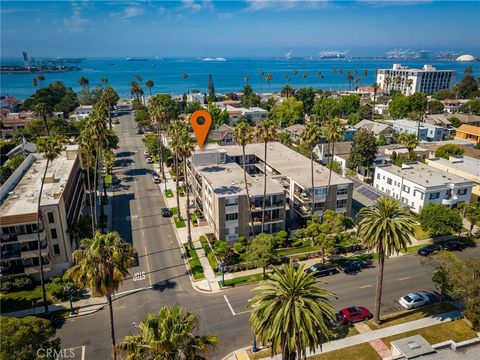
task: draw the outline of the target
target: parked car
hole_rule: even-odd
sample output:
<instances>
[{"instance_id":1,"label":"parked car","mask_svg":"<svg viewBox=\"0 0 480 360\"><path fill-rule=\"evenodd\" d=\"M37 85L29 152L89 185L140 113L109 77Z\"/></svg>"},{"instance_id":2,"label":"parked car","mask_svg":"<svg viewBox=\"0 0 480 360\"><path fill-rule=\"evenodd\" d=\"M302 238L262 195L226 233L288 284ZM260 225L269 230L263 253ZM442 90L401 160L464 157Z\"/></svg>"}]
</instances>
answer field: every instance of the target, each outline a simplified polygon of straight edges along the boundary
<instances>
[{"instance_id":1,"label":"parked car","mask_svg":"<svg viewBox=\"0 0 480 360\"><path fill-rule=\"evenodd\" d=\"M149 157L146 158L146 163L148 164L152 164L153 162L153 160Z\"/></svg>"},{"instance_id":2,"label":"parked car","mask_svg":"<svg viewBox=\"0 0 480 360\"><path fill-rule=\"evenodd\" d=\"M172 216L172 212L167 208L162 208L162 216L165 217L170 217Z\"/></svg>"},{"instance_id":3,"label":"parked car","mask_svg":"<svg viewBox=\"0 0 480 360\"><path fill-rule=\"evenodd\" d=\"M159 184L161 181L161 179L159 175L155 174L153 174L152 177L152 179L155 184Z\"/></svg>"},{"instance_id":4,"label":"parked car","mask_svg":"<svg viewBox=\"0 0 480 360\"><path fill-rule=\"evenodd\" d=\"M442 244L441 247L443 250L454 251L459 251L463 250L465 246L464 245L462 242L454 240L449 240Z\"/></svg>"},{"instance_id":5,"label":"parked car","mask_svg":"<svg viewBox=\"0 0 480 360\"><path fill-rule=\"evenodd\" d=\"M119 119L115 117L113 120L113 124L120 124L120 123Z\"/></svg>"},{"instance_id":6,"label":"parked car","mask_svg":"<svg viewBox=\"0 0 480 360\"><path fill-rule=\"evenodd\" d=\"M349 324L362 321L369 319L373 317L372 313L366 308L362 306L351 306L353 307L346 308L339 311L336 315L338 321L344 324Z\"/></svg>"},{"instance_id":7,"label":"parked car","mask_svg":"<svg viewBox=\"0 0 480 360\"><path fill-rule=\"evenodd\" d=\"M349 260L340 266L340 270L345 273L349 273L361 271L359 270L369 267L368 263L361 260Z\"/></svg>"},{"instance_id":8,"label":"parked car","mask_svg":"<svg viewBox=\"0 0 480 360\"><path fill-rule=\"evenodd\" d=\"M145 150L144 153L143 152L145 158L147 157L151 157L150 156L149 152Z\"/></svg>"},{"instance_id":9,"label":"parked car","mask_svg":"<svg viewBox=\"0 0 480 360\"><path fill-rule=\"evenodd\" d=\"M136 131L136 134L143 134L144 133L142 129L140 128L139 127Z\"/></svg>"},{"instance_id":10,"label":"parked car","mask_svg":"<svg viewBox=\"0 0 480 360\"><path fill-rule=\"evenodd\" d=\"M429 297L426 293L422 292L416 292L404 296L399 299L399 302L401 306L407 309L411 309L419 307L429 303L430 302L430 298Z\"/></svg>"},{"instance_id":11,"label":"parked car","mask_svg":"<svg viewBox=\"0 0 480 360\"><path fill-rule=\"evenodd\" d=\"M314 274L312 276L319 277L334 274L338 272L338 270L336 266L332 264L325 264L319 263L313 265L306 269L305 268L305 272Z\"/></svg>"},{"instance_id":12,"label":"parked car","mask_svg":"<svg viewBox=\"0 0 480 360\"><path fill-rule=\"evenodd\" d=\"M120 184L120 180L117 176L113 175L112 178L112 185L118 185Z\"/></svg>"},{"instance_id":13,"label":"parked car","mask_svg":"<svg viewBox=\"0 0 480 360\"><path fill-rule=\"evenodd\" d=\"M423 247L418 250L418 254L422 256L427 256L432 254L441 250L441 247L438 245L432 244Z\"/></svg>"}]
</instances>

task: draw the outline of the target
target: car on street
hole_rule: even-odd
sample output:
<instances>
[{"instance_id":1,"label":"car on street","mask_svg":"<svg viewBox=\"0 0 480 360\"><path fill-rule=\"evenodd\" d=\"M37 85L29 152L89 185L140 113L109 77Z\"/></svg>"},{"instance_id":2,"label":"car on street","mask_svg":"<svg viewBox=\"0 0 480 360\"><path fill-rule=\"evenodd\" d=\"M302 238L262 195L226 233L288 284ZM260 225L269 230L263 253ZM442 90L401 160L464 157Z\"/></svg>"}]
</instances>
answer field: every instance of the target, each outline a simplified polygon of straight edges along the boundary
<instances>
[{"instance_id":1,"label":"car on street","mask_svg":"<svg viewBox=\"0 0 480 360\"><path fill-rule=\"evenodd\" d=\"M162 208L162 216L165 217L171 217L172 215L172 211L171 213L170 209L166 208Z\"/></svg>"},{"instance_id":2,"label":"car on street","mask_svg":"<svg viewBox=\"0 0 480 360\"><path fill-rule=\"evenodd\" d=\"M153 162L153 160L149 157L146 158L146 163L148 164L152 164Z\"/></svg>"},{"instance_id":3,"label":"car on street","mask_svg":"<svg viewBox=\"0 0 480 360\"><path fill-rule=\"evenodd\" d=\"M155 184L159 184L161 181L161 179L159 175L155 173L152 175L152 179Z\"/></svg>"},{"instance_id":4,"label":"car on street","mask_svg":"<svg viewBox=\"0 0 480 360\"><path fill-rule=\"evenodd\" d=\"M340 270L345 273L351 273L360 271L362 269L369 267L368 263L361 260L348 260L340 266Z\"/></svg>"},{"instance_id":5,"label":"car on street","mask_svg":"<svg viewBox=\"0 0 480 360\"><path fill-rule=\"evenodd\" d=\"M441 250L441 248L440 246L435 244L431 244L423 247L418 250L418 254L422 256L428 256L432 254Z\"/></svg>"},{"instance_id":6,"label":"car on street","mask_svg":"<svg viewBox=\"0 0 480 360\"><path fill-rule=\"evenodd\" d=\"M349 324L366 320L371 319L373 316L371 312L366 308L362 306L351 306L353 307L346 308L339 311L336 315L338 321L344 324Z\"/></svg>"},{"instance_id":7,"label":"car on street","mask_svg":"<svg viewBox=\"0 0 480 360\"><path fill-rule=\"evenodd\" d=\"M114 118L113 120L113 124L120 124L120 122L118 118Z\"/></svg>"},{"instance_id":8,"label":"car on street","mask_svg":"<svg viewBox=\"0 0 480 360\"><path fill-rule=\"evenodd\" d=\"M422 292L414 292L416 293L411 293L400 298L399 301L400 305L406 309L413 309L424 305L429 303L430 302L430 298L426 293Z\"/></svg>"},{"instance_id":9,"label":"car on street","mask_svg":"<svg viewBox=\"0 0 480 360\"><path fill-rule=\"evenodd\" d=\"M464 249L464 244L459 241L453 240L449 240L442 244L441 247L443 250L454 251L460 251Z\"/></svg>"},{"instance_id":10,"label":"car on street","mask_svg":"<svg viewBox=\"0 0 480 360\"><path fill-rule=\"evenodd\" d=\"M112 178L112 185L118 185L120 184L120 180L117 176L113 175Z\"/></svg>"},{"instance_id":11,"label":"car on street","mask_svg":"<svg viewBox=\"0 0 480 360\"><path fill-rule=\"evenodd\" d=\"M305 272L308 273L313 274L314 277L319 277L334 274L338 272L338 270L336 266L332 264L325 264L320 263L312 265L308 268L305 269Z\"/></svg>"},{"instance_id":12,"label":"car on street","mask_svg":"<svg viewBox=\"0 0 480 360\"><path fill-rule=\"evenodd\" d=\"M145 150L144 153L143 152L145 158L147 157L151 157L150 156L149 152Z\"/></svg>"},{"instance_id":13,"label":"car on street","mask_svg":"<svg viewBox=\"0 0 480 360\"><path fill-rule=\"evenodd\" d=\"M144 133L142 129L140 128L139 127L136 131L136 134L143 134Z\"/></svg>"}]
</instances>

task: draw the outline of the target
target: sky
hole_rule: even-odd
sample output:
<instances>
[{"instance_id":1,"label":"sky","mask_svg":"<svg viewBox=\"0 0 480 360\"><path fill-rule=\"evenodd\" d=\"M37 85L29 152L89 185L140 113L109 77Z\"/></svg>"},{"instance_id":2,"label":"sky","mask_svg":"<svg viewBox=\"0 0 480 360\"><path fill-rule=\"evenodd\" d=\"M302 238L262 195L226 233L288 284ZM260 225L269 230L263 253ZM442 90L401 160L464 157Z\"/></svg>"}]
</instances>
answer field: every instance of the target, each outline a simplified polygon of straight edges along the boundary
<instances>
[{"instance_id":1,"label":"sky","mask_svg":"<svg viewBox=\"0 0 480 360\"><path fill-rule=\"evenodd\" d=\"M291 50L293 56L314 56L321 50L350 50L350 56L382 56L386 51L397 48L440 50L456 50L480 56L480 1L431 1L427 0L379 1L362 0L350 1L308 0L269 1L263 0L237 1L200 1L196 0L174 1L11 1L1 0L1 57L20 56L23 49L35 57L49 56L114 57L120 56L201 57L228 57L281 56Z\"/></svg>"}]
</instances>

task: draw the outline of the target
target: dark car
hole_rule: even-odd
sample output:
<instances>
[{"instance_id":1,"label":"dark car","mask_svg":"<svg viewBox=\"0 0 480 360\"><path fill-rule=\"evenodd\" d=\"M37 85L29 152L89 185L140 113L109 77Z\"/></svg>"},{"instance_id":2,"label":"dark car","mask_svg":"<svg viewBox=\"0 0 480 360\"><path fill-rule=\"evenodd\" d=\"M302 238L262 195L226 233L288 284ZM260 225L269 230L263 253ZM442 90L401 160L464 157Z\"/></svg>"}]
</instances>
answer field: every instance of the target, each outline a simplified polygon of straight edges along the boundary
<instances>
[{"instance_id":1,"label":"dark car","mask_svg":"<svg viewBox=\"0 0 480 360\"><path fill-rule=\"evenodd\" d=\"M349 273L356 272L361 271L359 270L369 267L368 263L365 262L361 260L349 260L340 266L340 270L345 273Z\"/></svg>"},{"instance_id":2,"label":"dark car","mask_svg":"<svg viewBox=\"0 0 480 360\"><path fill-rule=\"evenodd\" d=\"M112 175L112 185L119 185L120 183L120 179L114 175L113 177Z\"/></svg>"},{"instance_id":3,"label":"dark car","mask_svg":"<svg viewBox=\"0 0 480 360\"><path fill-rule=\"evenodd\" d=\"M337 268L335 265L318 263L313 265L306 269L305 268L305 272L314 274L312 276L319 277L334 274L338 272Z\"/></svg>"},{"instance_id":4,"label":"dark car","mask_svg":"<svg viewBox=\"0 0 480 360\"><path fill-rule=\"evenodd\" d=\"M352 307L346 308L339 311L336 315L338 321L344 324L349 324L366 320L372 318L373 316L370 311L366 308L362 306L354 306Z\"/></svg>"},{"instance_id":5,"label":"dark car","mask_svg":"<svg viewBox=\"0 0 480 360\"><path fill-rule=\"evenodd\" d=\"M143 134L144 132L142 128L138 128L136 131L136 134Z\"/></svg>"},{"instance_id":6,"label":"dark car","mask_svg":"<svg viewBox=\"0 0 480 360\"><path fill-rule=\"evenodd\" d=\"M432 254L441 250L441 248L439 245L435 245L431 244L433 245L428 245L423 247L418 250L418 254L422 256L428 256Z\"/></svg>"},{"instance_id":7,"label":"dark car","mask_svg":"<svg viewBox=\"0 0 480 360\"><path fill-rule=\"evenodd\" d=\"M162 211L162 216L165 217L171 217L172 215L171 211L167 208L163 208Z\"/></svg>"},{"instance_id":8,"label":"dark car","mask_svg":"<svg viewBox=\"0 0 480 360\"><path fill-rule=\"evenodd\" d=\"M464 249L464 244L458 241L452 240L451 241L447 241L441 245L441 247L443 250L454 251L460 251Z\"/></svg>"}]
</instances>

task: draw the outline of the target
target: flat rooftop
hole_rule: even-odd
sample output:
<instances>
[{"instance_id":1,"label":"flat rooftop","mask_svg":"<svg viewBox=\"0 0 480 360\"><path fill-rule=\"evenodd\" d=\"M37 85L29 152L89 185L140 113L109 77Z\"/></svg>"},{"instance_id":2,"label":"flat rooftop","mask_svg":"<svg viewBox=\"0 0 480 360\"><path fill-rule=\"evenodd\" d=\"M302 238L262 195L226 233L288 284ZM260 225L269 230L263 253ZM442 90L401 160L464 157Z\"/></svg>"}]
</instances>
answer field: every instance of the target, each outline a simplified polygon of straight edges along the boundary
<instances>
[{"instance_id":1,"label":"flat rooftop","mask_svg":"<svg viewBox=\"0 0 480 360\"><path fill-rule=\"evenodd\" d=\"M454 156L449 159L439 158L432 158L428 159L428 163L432 162L433 163L437 163L445 166L474 176L480 179L480 160L467 156L461 155L459 156Z\"/></svg>"},{"instance_id":2,"label":"flat rooftop","mask_svg":"<svg viewBox=\"0 0 480 360\"><path fill-rule=\"evenodd\" d=\"M243 168L236 163L230 162L232 163L212 164L213 165L199 166L197 169L204 178L211 186L216 194L221 197L226 197L236 195L246 195ZM250 196L263 196L263 190L264 176L260 175L252 176L247 173L247 180ZM284 192L283 187L267 176L267 194L283 194Z\"/></svg>"},{"instance_id":3,"label":"flat rooftop","mask_svg":"<svg viewBox=\"0 0 480 360\"><path fill-rule=\"evenodd\" d=\"M387 171L393 174L404 178L421 186L426 187L441 186L453 183L471 183L471 181L465 178L442 171L421 163L410 163L406 163L403 168L395 165L378 166L383 170Z\"/></svg>"},{"instance_id":4,"label":"flat rooftop","mask_svg":"<svg viewBox=\"0 0 480 360\"><path fill-rule=\"evenodd\" d=\"M282 175L288 177L305 189L311 188L311 168L310 159L277 142L268 142L267 164ZM327 186L328 182L329 170L316 162L314 162L314 187ZM254 143L246 145L246 155L254 155L264 162L264 143ZM229 156L242 156L242 147L239 145L228 145L223 147ZM351 181L342 177L334 172L332 172L331 181L331 185L346 184L352 183Z\"/></svg>"},{"instance_id":5,"label":"flat rooftop","mask_svg":"<svg viewBox=\"0 0 480 360\"><path fill-rule=\"evenodd\" d=\"M10 192L0 207L0 212L1 216L12 216L26 214L37 213L37 208L40 188L43 175L47 161L43 158L41 154L36 153L32 155L37 159L30 166L26 172ZM68 159L65 151L74 151L78 150L78 145L68 145L59 157L49 164L43 189L41 205L54 205L58 203L72 171L76 158Z\"/></svg>"}]
</instances>

